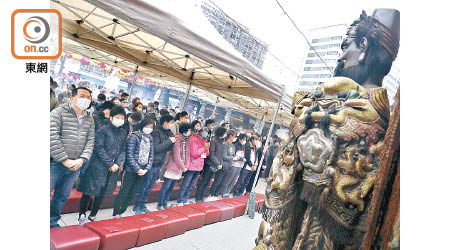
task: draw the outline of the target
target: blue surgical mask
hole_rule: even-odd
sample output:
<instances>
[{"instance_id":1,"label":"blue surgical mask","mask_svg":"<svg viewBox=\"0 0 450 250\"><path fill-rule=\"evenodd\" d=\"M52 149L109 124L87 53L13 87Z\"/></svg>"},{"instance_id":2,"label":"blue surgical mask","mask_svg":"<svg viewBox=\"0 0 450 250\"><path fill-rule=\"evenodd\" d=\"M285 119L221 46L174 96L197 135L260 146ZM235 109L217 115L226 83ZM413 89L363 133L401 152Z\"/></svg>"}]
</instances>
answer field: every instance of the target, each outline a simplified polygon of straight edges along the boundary
<instances>
[{"instance_id":1,"label":"blue surgical mask","mask_svg":"<svg viewBox=\"0 0 450 250\"><path fill-rule=\"evenodd\" d=\"M205 133L201 133L203 134L201 135L203 139L206 139L208 137L208 133L207 132L203 132Z\"/></svg>"}]
</instances>

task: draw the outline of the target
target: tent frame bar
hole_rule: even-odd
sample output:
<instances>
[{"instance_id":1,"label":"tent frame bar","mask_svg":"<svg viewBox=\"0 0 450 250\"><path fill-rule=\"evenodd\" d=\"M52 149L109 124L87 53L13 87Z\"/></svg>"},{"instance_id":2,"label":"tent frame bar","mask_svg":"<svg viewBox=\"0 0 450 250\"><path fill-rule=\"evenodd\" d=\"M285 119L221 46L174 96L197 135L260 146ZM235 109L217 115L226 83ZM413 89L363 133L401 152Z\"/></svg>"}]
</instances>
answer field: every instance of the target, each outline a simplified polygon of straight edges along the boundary
<instances>
[{"instance_id":1,"label":"tent frame bar","mask_svg":"<svg viewBox=\"0 0 450 250\"><path fill-rule=\"evenodd\" d=\"M191 91L192 86L192 82L194 75L195 72L193 71L192 70L191 75L189 80L189 84L186 92L184 96L182 104L181 109L182 110L184 111L187 104L188 98Z\"/></svg>"}]
</instances>

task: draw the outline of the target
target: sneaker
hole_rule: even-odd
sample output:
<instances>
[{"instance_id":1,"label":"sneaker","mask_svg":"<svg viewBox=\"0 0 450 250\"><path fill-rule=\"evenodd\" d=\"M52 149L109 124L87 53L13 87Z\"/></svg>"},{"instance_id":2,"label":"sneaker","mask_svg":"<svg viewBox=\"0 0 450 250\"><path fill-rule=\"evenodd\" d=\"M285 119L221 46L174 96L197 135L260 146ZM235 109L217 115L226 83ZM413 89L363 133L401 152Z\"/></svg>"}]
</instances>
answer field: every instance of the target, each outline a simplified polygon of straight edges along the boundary
<instances>
[{"instance_id":1,"label":"sneaker","mask_svg":"<svg viewBox=\"0 0 450 250\"><path fill-rule=\"evenodd\" d=\"M202 200L195 200L195 203L204 203L206 201Z\"/></svg>"},{"instance_id":2,"label":"sneaker","mask_svg":"<svg viewBox=\"0 0 450 250\"><path fill-rule=\"evenodd\" d=\"M173 206L174 205L170 205L170 206L166 204L166 205L163 206L164 209L168 209L168 208Z\"/></svg>"},{"instance_id":3,"label":"sneaker","mask_svg":"<svg viewBox=\"0 0 450 250\"><path fill-rule=\"evenodd\" d=\"M229 198L230 195L228 194L224 194L223 193L222 198Z\"/></svg>"},{"instance_id":4,"label":"sneaker","mask_svg":"<svg viewBox=\"0 0 450 250\"><path fill-rule=\"evenodd\" d=\"M88 220L92 222L95 221L96 217L97 216L88 216Z\"/></svg>"},{"instance_id":5,"label":"sneaker","mask_svg":"<svg viewBox=\"0 0 450 250\"><path fill-rule=\"evenodd\" d=\"M140 215L146 213L144 211L140 210L135 210L134 207L131 211L132 214L135 215Z\"/></svg>"},{"instance_id":6,"label":"sneaker","mask_svg":"<svg viewBox=\"0 0 450 250\"><path fill-rule=\"evenodd\" d=\"M148 209L145 205L144 205L143 205L140 210L144 213L147 213L151 211L149 210Z\"/></svg>"},{"instance_id":7,"label":"sneaker","mask_svg":"<svg viewBox=\"0 0 450 250\"><path fill-rule=\"evenodd\" d=\"M117 215L113 216L113 219L117 219L121 218L121 215Z\"/></svg>"},{"instance_id":8,"label":"sneaker","mask_svg":"<svg viewBox=\"0 0 450 250\"><path fill-rule=\"evenodd\" d=\"M88 221L85 215L83 214L79 217L78 222L78 224L81 226L85 225L84 224L88 222Z\"/></svg>"},{"instance_id":9,"label":"sneaker","mask_svg":"<svg viewBox=\"0 0 450 250\"><path fill-rule=\"evenodd\" d=\"M182 203L178 203L176 204L177 208L179 206L184 206L184 204Z\"/></svg>"},{"instance_id":10,"label":"sneaker","mask_svg":"<svg viewBox=\"0 0 450 250\"><path fill-rule=\"evenodd\" d=\"M157 206L156 208L158 211L166 209L162 206Z\"/></svg>"},{"instance_id":11,"label":"sneaker","mask_svg":"<svg viewBox=\"0 0 450 250\"><path fill-rule=\"evenodd\" d=\"M219 200L219 197L215 196L214 197L213 195L212 200L215 201Z\"/></svg>"}]
</instances>

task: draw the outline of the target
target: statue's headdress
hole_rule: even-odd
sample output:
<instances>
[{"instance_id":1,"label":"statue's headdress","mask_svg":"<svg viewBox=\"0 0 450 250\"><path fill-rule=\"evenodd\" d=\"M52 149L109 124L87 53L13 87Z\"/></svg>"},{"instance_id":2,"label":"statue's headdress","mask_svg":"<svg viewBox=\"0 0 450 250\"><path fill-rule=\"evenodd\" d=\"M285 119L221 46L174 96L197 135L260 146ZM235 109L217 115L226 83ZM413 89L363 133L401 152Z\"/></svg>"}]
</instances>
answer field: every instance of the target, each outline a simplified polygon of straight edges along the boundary
<instances>
[{"instance_id":1,"label":"statue's headdress","mask_svg":"<svg viewBox=\"0 0 450 250\"><path fill-rule=\"evenodd\" d=\"M374 10L371 16L368 16L364 10L358 20L354 21L352 25L350 26L349 31L354 28L364 33L366 36L371 38L385 48L392 56L393 60L395 60L397 56L399 48L400 32L400 11L393 9L387 9L382 8ZM347 32L348 37L353 37Z\"/></svg>"}]
</instances>

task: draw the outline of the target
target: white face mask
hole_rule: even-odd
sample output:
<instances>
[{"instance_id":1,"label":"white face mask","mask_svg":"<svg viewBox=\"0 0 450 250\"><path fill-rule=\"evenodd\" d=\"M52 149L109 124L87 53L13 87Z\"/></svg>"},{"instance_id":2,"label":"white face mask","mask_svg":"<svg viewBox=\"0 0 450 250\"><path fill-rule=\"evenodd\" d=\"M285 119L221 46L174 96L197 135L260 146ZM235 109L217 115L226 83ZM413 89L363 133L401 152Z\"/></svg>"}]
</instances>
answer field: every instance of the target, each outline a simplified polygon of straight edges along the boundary
<instances>
[{"instance_id":1,"label":"white face mask","mask_svg":"<svg viewBox=\"0 0 450 250\"><path fill-rule=\"evenodd\" d=\"M169 125L168 128L171 129L175 127L175 123L173 123Z\"/></svg>"},{"instance_id":2,"label":"white face mask","mask_svg":"<svg viewBox=\"0 0 450 250\"><path fill-rule=\"evenodd\" d=\"M124 124L124 120L123 119L113 118L112 123L115 127L119 127L123 125Z\"/></svg>"},{"instance_id":3,"label":"white face mask","mask_svg":"<svg viewBox=\"0 0 450 250\"><path fill-rule=\"evenodd\" d=\"M117 101L114 101L115 106L116 105L120 105L121 104L120 101L116 100Z\"/></svg>"},{"instance_id":4,"label":"white face mask","mask_svg":"<svg viewBox=\"0 0 450 250\"><path fill-rule=\"evenodd\" d=\"M235 138L234 137L233 142L236 142L237 140L237 138Z\"/></svg>"},{"instance_id":5,"label":"white face mask","mask_svg":"<svg viewBox=\"0 0 450 250\"><path fill-rule=\"evenodd\" d=\"M222 139L226 138L227 134L226 132L221 138Z\"/></svg>"},{"instance_id":6,"label":"white face mask","mask_svg":"<svg viewBox=\"0 0 450 250\"><path fill-rule=\"evenodd\" d=\"M244 145L246 144L246 141L242 141L241 144Z\"/></svg>"},{"instance_id":7,"label":"white face mask","mask_svg":"<svg viewBox=\"0 0 450 250\"><path fill-rule=\"evenodd\" d=\"M190 135L191 132L189 131L185 133L185 135L186 137Z\"/></svg>"},{"instance_id":8,"label":"white face mask","mask_svg":"<svg viewBox=\"0 0 450 250\"><path fill-rule=\"evenodd\" d=\"M247 137L251 137L253 135L251 133L247 133Z\"/></svg>"},{"instance_id":9,"label":"white face mask","mask_svg":"<svg viewBox=\"0 0 450 250\"><path fill-rule=\"evenodd\" d=\"M76 106L82 110L85 110L90 106L91 100L87 98L77 98L77 102Z\"/></svg>"},{"instance_id":10,"label":"white face mask","mask_svg":"<svg viewBox=\"0 0 450 250\"><path fill-rule=\"evenodd\" d=\"M143 130L144 134L148 135L149 134L154 130L152 128L144 127Z\"/></svg>"}]
</instances>

